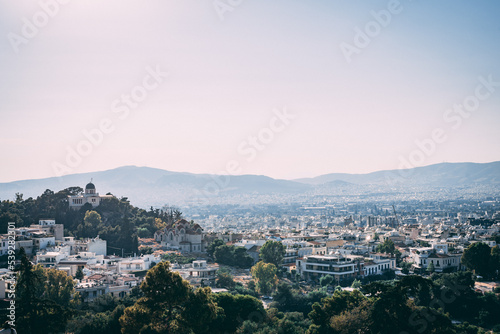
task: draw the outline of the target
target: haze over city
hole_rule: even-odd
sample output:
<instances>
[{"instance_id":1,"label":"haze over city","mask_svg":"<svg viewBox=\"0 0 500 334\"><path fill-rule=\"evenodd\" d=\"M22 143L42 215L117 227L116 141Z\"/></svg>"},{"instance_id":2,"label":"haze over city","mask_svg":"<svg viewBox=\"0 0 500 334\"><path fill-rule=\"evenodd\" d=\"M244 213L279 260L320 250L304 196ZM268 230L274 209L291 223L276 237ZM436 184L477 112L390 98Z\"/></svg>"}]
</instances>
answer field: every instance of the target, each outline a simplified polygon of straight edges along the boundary
<instances>
[{"instance_id":1,"label":"haze over city","mask_svg":"<svg viewBox=\"0 0 500 334\"><path fill-rule=\"evenodd\" d=\"M333 172L363 173L387 169L407 168L443 162L487 162L499 160L500 44L499 4L490 0L480 4L451 1L435 3L421 1L317 2L291 1L241 1L225 7L211 1L203 2L180 0L147 2L101 1L70 2L46 9L40 3L28 1L0 1L0 68L2 75L0 82L0 143L4 157L0 175L0 182L103 170L126 165L146 166L191 173L258 174L287 179L310 177Z\"/></svg>"}]
</instances>

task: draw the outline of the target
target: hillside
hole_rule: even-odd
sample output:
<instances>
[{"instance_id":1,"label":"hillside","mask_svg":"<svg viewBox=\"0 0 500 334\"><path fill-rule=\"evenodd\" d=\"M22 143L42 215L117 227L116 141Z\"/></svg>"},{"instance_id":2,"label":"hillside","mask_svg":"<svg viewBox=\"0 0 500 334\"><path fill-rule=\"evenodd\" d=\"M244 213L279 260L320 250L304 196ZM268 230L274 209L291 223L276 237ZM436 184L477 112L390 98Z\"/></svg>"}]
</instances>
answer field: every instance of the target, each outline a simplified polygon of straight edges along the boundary
<instances>
[{"instance_id":1,"label":"hillside","mask_svg":"<svg viewBox=\"0 0 500 334\"><path fill-rule=\"evenodd\" d=\"M320 185L335 181L344 182L360 185L380 185L390 183L406 184L413 185L417 184L422 185L445 186L467 185L480 184L500 184L500 161L488 163L443 163L405 170L396 170L380 171L364 174L333 173L311 178L296 179L295 181L312 185Z\"/></svg>"},{"instance_id":2,"label":"hillside","mask_svg":"<svg viewBox=\"0 0 500 334\"><path fill-rule=\"evenodd\" d=\"M234 197L288 194L288 195L324 192L334 189L343 189L347 192L353 189L368 185L381 189L386 186L429 186L442 187L486 185L493 186L500 185L500 161L490 163L444 163L404 170L379 171L365 174L354 174L338 173L322 175L317 177L292 180L282 180L256 175L224 176L176 172L146 167L127 166L105 171L70 175L43 179L17 181L8 183L0 183L0 199L15 199L15 193L22 193L25 198L38 196L47 189L56 191L73 186L84 187L92 178L100 194L111 193L118 197L128 197L134 205L145 208L172 203L176 205L194 203L203 204L210 198L211 200L226 196Z\"/></svg>"}]
</instances>

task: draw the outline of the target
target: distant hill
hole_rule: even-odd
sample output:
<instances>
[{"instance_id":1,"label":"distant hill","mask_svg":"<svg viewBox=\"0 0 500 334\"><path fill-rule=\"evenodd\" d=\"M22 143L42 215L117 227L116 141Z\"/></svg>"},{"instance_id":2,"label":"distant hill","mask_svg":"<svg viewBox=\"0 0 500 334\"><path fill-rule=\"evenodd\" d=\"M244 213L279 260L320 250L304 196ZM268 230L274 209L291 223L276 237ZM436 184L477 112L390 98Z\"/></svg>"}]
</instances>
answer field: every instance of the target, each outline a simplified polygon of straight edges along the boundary
<instances>
[{"instance_id":1,"label":"distant hill","mask_svg":"<svg viewBox=\"0 0 500 334\"><path fill-rule=\"evenodd\" d=\"M92 178L97 190L101 194L111 193L118 197L128 197L134 205L142 207L157 206L169 203L173 204L188 203L203 203L205 199L225 195L253 194L258 195L277 193L301 193L311 188L312 186L293 181L275 179L265 176L252 175L230 176L221 176L205 174L195 174L169 171L146 167L126 166L106 171L67 175L60 177L18 181L7 183L0 183L0 199L13 199L16 193L22 193L24 198L35 197L47 190L58 191L73 186L79 186L83 188Z\"/></svg>"},{"instance_id":2,"label":"distant hill","mask_svg":"<svg viewBox=\"0 0 500 334\"><path fill-rule=\"evenodd\" d=\"M0 199L15 199L15 193L22 193L25 198L38 196L47 189L58 191L73 186L83 187L92 179L101 194L111 193L118 197L128 197L134 205L145 208L167 204L204 204L207 198L216 199L222 196L230 196L234 198L277 194L290 194L327 193L334 188L347 192L368 185L382 190L384 186L433 186L442 187L488 185L500 185L500 161L491 163L444 163L404 170L381 171L365 174L352 174L338 173L322 175L317 177L292 180L280 180L258 175L224 176L175 172L146 167L126 166L106 171L68 175L60 177L0 183Z\"/></svg>"},{"instance_id":3,"label":"distant hill","mask_svg":"<svg viewBox=\"0 0 500 334\"><path fill-rule=\"evenodd\" d=\"M357 174L337 173L327 174L312 178L305 178L293 180L305 184L316 185L320 185L333 182L345 182L360 185L404 184L413 185L417 184L421 185L448 186L482 184L500 184L500 161L488 163L443 163L410 169L404 170L396 170L380 171L364 174Z\"/></svg>"}]
</instances>

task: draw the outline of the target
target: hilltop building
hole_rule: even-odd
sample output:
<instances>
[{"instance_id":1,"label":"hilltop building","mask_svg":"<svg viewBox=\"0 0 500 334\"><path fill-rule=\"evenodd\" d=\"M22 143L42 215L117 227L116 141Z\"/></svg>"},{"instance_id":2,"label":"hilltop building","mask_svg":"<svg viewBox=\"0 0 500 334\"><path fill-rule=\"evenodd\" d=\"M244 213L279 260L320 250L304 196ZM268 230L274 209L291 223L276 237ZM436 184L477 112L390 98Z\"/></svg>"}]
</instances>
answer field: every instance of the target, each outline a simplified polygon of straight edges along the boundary
<instances>
[{"instance_id":1,"label":"hilltop building","mask_svg":"<svg viewBox=\"0 0 500 334\"><path fill-rule=\"evenodd\" d=\"M96 186L91 182L86 185L84 193L83 195L68 196L69 206L74 209L78 209L87 203L90 203L93 207L97 207L102 199L108 198L112 198L112 195L100 195L96 191Z\"/></svg>"}]
</instances>

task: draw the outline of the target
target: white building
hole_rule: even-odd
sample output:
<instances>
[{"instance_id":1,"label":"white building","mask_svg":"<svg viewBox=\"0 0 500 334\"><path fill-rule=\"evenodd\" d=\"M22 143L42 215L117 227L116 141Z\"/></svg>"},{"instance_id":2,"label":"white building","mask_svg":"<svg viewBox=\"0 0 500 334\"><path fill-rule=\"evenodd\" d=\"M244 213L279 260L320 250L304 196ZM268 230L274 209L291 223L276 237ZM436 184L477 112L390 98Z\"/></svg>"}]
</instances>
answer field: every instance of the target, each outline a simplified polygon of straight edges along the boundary
<instances>
[{"instance_id":1,"label":"white building","mask_svg":"<svg viewBox=\"0 0 500 334\"><path fill-rule=\"evenodd\" d=\"M413 263L413 267L417 270L422 271L426 271L431 262L434 267L436 272L441 272L444 270L457 270L460 268L460 264L462 253L456 254L447 254L442 250L438 251L431 247L424 247L422 248L410 248L410 258Z\"/></svg>"},{"instance_id":2,"label":"white building","mask_svg":"<svg viewBox=\"0 0 500 334\"><path fill-rule=\"evenodd\" d=\"M98 235L96 238L86 240L85 242L86 246L86 251L95 253L97 255L102 255L106 256L107 254L107 244L106 240L100 239Z\"/></svg>"},{"instance_id":3,"label":"white building","mask_svg":"<svg viewBox=\"0 0 500 334\"><path fill-rule=\"evenodd\" d=\"M362 269L363 257L355 257L353 256L345 257L341 255L309 255L302 258L298 258L296 262L297 273L298 273L307 280L318 280L325 275L332 275L337 283L341 280L354 278L363 274Z\"/></svg>"},{"instance_id":4,"label":"white building","mask_svg":"<svg viewBox=\"0 0 500 334\"><path fill-rule=\"evenodd\" d=\"M112 198L112 195L100 195L96 191L95 185L91 182L86 185L85 190L83 195L68 196L69 206L74 209L78 209L89 202L93 207L97 207L102 199L108 198Z\"/></svg>"},{"instance_id":5,"label":"white building","mask_svg":"<svg viewBox=\"0 0 500 334\"><path fill-rule=\"evenodd\" d=\"M153 254L143 255L140 257L128 258L118 262L118 273L128 273L136 271L141 271L148 270L152 267L153 263L157 263L161 261L161 257L156 257Z\"/></svg>"},{"instance_id":6,"label":"white building","mask_svg":"<svg viewBox=\"0 0 500 334\"><path fill-rule=\"evenodd\" d=\"M46 233L54 236L55 240L62 241L64 237L64 225L62 224L56 224L55 220L53 219L40 219L38 225L34 224L30 226L30 229L37 229Z\"/></svg>"},{"instance_id":7,"label":"white building","mask_svg":"<svg viewBox=\"0 0 500 334\"><path fill-rule=\"evenodd\" d=\"M36 259L36 264L40 264L44 267L47 268L55 267L59 262L67 257L67 254L57 251L53 251L51 252L44 252L37 254Z\"/></svg>"},{"instance_id":8,"label":"white building","mask_svg":"<svg viewBox=\"0 0 500 334\"><path fill-rule=\"evenodd\" d=\"M215 286L216 273L219 267L214 265L210 266L207 265L207 261L203 260L193 261L192 268L188 269L189 275L188 280L192 285Z\"/></svg>"},{"instance_id":9,"label":"white building","mask_svg":"<svg viewBox=\"0 0 500 334\"><path fill-rule=\"evenodd\" d=\"M99 238L99 235L95 238L89 238L81 240L75 240L74 237L64 237L64 244L69 245L71 250L70 254L72 255L76 254L80 252L91 252L97 255L102 255L107 256L107 241Z\"/></svg>"},{"instance_id":10,"label":"white building","mask_svg":"<svg viewBox=\"0 0 500 334\"><path fill-rule=\"evenodd\" d=\"M8 254L8 237L6 236L0 236L0 256L2 256Z\"/></svg>"},{"instance_id":11,"label":"white building","mask_svg":"<svg viewBox=\"0 0 500 334\"><path fill-rule=\"evenodd\" d=\"M43 233L42 235L32 234L33 245L36 250L43 250L49 248L47 247L52 247L56 245L55 238L54 236L47 236L44 232L40 232Z\"/></svg>"},{"instance_id":12,"label":"white building","mask_svg":"<svg viewBox=\"0 0 500 334\"><path fill-rule=\"evenodd\" d=\"M363 272L364 276L373 275L380 275L389 270L394 270L396 267L396 258L371 258L369 259L365 259L363 267Z\"/></svg>"},{"instance_id":13,"label":"white building","mask_svg":"<svg viewBox=\"0 0 500 334\"><path fill-rule=\"evenodd\" d=\"M205 243L203 239L203 231L200 225L182 219L171 225L167 226L162 230L155 232L154 239L163 245L173 249L177 249L183 252L205 252Z\"/></svg>"}]
</instances>

